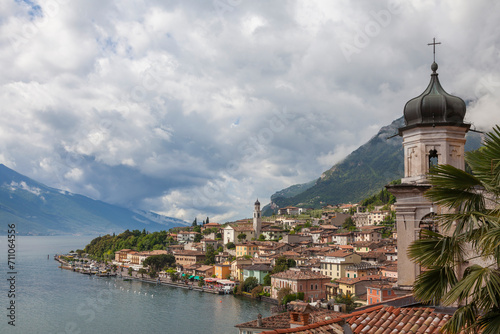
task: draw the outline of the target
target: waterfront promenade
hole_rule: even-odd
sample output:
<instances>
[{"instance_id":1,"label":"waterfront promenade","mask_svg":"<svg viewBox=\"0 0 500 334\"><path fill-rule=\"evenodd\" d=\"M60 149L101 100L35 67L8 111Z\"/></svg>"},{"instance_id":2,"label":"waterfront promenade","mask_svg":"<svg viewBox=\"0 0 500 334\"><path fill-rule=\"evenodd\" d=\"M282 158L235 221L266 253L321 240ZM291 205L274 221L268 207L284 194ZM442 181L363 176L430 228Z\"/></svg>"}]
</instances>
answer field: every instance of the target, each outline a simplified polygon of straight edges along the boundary
<instances>
[{"instance_id":1,"label":"waterfront promenade","mask_svg":"<svg viewBox=\"0 0 500 334\"><path fill-rule=\"evenodd\" d=\"M60 268L73 271L73 272L88 275L94 275L98 277L114 277L125 280L133 280L153 284L162 285L184 289L221 295L233 293L231 290L224 290L220 287L209 284L200 287L195 282L191 282L187 280L177 282L173 282L170 277L147 278L139 274L135 271L132 271L132 275L123 275L123 270L110 271L104 264L100 263L97 270L94 271L90 270L78 270L60 257L56 254L53 259L60 263ZM106 270L106 275L101 273Z\"/></svg>"}]
</instances>

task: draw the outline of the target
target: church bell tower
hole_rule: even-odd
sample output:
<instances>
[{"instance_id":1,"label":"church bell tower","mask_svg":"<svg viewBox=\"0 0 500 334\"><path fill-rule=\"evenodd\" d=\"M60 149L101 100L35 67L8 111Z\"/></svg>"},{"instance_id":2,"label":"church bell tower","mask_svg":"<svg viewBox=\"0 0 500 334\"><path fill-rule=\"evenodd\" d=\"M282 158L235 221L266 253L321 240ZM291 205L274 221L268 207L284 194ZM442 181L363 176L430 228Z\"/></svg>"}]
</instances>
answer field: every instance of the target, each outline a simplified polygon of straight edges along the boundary
<instances>
[{"instance_id":1,"label":"church bell tower","mask_svg":"<svg viewBox=\"0 0 500 334\"><path fill-rule=\"evenodd\" d=\"M255 239L258 239L261 233L261 218L260 203L257 199L254 205L253 223L253 227L255 234Z\"/></svg>"},{"instance_id":2,"label":"church bell tower","mask_svg":"<svg viewBox=\"0 0 500 334\"><path fill-rule=\"evenodd\" d=\"M420 267L408 259L407 250L410 244L419 237L421 229L428 228L433 219L433 215L440 212L440 208L429 201L423 194L432 186L428 183L427 175L431 167L437 164L448 164L463 170L465 168L464 155L465 136L471 125L463 123L467 107L461 98L448 94L442 87L439 81L437 72L438 66L435 61L431 66L432 73L429 85L421 95L408 101L404 108L404 114L405 126L399 129L399 135L403 137L404 160L404 177L399 185L388 185L387 188L396 198L395 208L396 212L398 256L398 286L403 289L411 289L416 277L420 272ZM434 41L431 45L439 44Z\"/></svg>"}]
</instances>

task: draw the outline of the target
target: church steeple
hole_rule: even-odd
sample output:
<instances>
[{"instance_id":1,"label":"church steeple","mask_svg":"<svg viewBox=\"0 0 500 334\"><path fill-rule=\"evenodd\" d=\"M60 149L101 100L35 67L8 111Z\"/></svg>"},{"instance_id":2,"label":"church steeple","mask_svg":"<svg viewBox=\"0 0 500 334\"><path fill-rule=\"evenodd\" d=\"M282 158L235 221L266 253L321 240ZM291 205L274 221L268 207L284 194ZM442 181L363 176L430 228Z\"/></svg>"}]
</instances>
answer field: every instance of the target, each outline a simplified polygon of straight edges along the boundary
<instances>
[{"instance_id":1,"label":"church steeple","mask_svg":"<svg viewBox=\"0 0 500 334\"><path fill-rule=\"evenodd\" d=\"M437 72L438 65L434 62L431 66L432 71L430 83L423 93L419 96L408 101L404 108L404 116L406 127L401 129L400 132L409 127L430 125L432 126L449 125L453 125L457 126L464 125L464 119L466 111L466 103L460 98L449 94L444 90L439 81Z\"/></svg>"},{"instance_id":2,"label":"church steeple","mask_svg":"<svg viewBox=\"0 0 500 334\"><path fill-rule=\"evenodd\" d=\"M260 203L257 199L254 205L253 222L253 227L255 234L255 238L258 239L261 233L261 218Z\"/></svg>"},{"instance_id":3,"label":"church steeple","mask_svg":"<svg viewBox=\"0 0 500 334\"><path fill-rule=\"evenodd\" d=\"M407 250L410 244L419 237L421 229L426 227L434 214L433 204L425 196L425 192L431 188L427 176L433 165L440 164L448 164L463 170L465 167L464 156L465 136L471 124L464 124L466 108L465 102L461 98L448 94L442 87L438 79L438 66L435 61L435 45L441 43L436 43L435 38L432 44L434 48L434 61L431 66L432 73L429 85L421 95L408 101L404 108L405 126L399 129L399 134L403 137L404 163L404 177L399 185L388 185L387 188L396 198L395 206L398 237L398 284L400 288L411 289L416 277L420 272L421 268L414 264L407 256Z\"/></svg>"},{"instance_id":4,"label":"church steeple","mask_svg":"<svg viewBox=\"0 0 500 334\"><path fill-rule=\"evenodd\" d=\"M435 60L435 44L441 44L434 41L428 44L434 46L434 61L431 66L432 73L430 83L422 94L408 101L403 109L405 126L399 129L399 135L403 137L403 142L405 158L405 177L401 182L427 183L426 176L432 166L436 164L448 164L461 169L465 169L464 156L465 133L469 130L470 124L463 123L466 112L466 104L461 98L447 93L440 84L437 71L438 66Z\"/></svg>"}]
</instances>

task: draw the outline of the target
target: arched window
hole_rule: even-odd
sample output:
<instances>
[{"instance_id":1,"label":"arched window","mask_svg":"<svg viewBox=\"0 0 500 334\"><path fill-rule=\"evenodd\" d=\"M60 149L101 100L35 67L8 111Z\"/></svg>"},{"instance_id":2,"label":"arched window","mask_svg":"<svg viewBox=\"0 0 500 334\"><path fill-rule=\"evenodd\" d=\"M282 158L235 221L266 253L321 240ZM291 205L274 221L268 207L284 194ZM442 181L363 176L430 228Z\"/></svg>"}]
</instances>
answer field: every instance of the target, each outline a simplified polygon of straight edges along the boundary
<instances>
[{"instance_id":1,"label":"arched window","mask_svg":"<svg viewBox=\"0 0 500 334\"><path fill-rule=\"evenodd\" d=\"M422 231L425 230L429 230L434 232L438 232L437 226L435 222L435 215L437 215L433 212L430 212L422 218L419 224L419 238L423 237L422 236ZM419 271L421 272L426 271L427 267L419 266Z\"/></svg>"},{"instance_id":2,"label":"arched window","mask_svg":"<svg viewBox=\"0 0 500 334\"><path fill-rule=\"evenodd\" d=\"M437 227L435 223L435 214L436 213L432 212L423 217L420 222L419 225L419 229L422 230L424 229L432 231L437 232Z\"/></svg>"},{"instance_id":3,"label":"arched window","mask_svg":"<svg viewBox=\"0 0 500 334\"><path fill-rule=\"evenodd\" d=\"M430 169L438 164L438 157L437 150L435 149L431 149L429 152L429 169Z\"/></svg>"}]
</instances>

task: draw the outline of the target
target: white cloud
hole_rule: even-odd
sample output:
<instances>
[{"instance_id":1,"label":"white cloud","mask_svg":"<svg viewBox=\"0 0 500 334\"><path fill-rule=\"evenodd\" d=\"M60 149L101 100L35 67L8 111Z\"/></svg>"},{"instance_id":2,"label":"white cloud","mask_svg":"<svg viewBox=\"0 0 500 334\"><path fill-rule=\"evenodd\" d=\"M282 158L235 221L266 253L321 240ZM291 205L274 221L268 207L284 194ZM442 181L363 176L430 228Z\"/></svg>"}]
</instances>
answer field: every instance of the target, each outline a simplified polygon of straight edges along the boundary
<instances>
[{"instance_id":1,"label":"white cloud","mask_svg":"<svg viewBox=\"0 0 500 334\"><path fill-rule=\"evenodd\" d=\"M19 182L12 181L8 186L11 191L15 191L19 189L26 191L36 196L41 198L42 200L46 200L45 199L42 194L43 193L41 189L37 187L27 185L27 183L23 181Z\"/></svg>"},{"instance_id":2,"label":"white cloud","mask_svg":"<svg viewBox=\"0 0 500 334\"><path fill-rule=\"evenodd\" d=\"M370 138L382 127L401 115L405 102L421 93L429 82L432 49L427 45L435 36L442 44L437 47L440 79L444 89L471 102L467 117L478 129L487 130L494 124L500 100L499 43L499 4L486 1L413 1L409 2L381 1L334 2L316 1L269 2L255 1L232 2L224 9L214 7L212 2L172 2L151 4L147 2L52 1L40 0L38 10L25 2L1 2L0 7L0 61L5 65L0 70L0 101L3 119L0 129L0 160L10 167L50 186L130 207L162 212L191 221L195 217L216 217L221 221L250 216L253 202L258 196L262 203L275 191L293 184L312 180ZM348 58L341 49L344 44L356 48Z\"/></svg>"}]
</instances>

